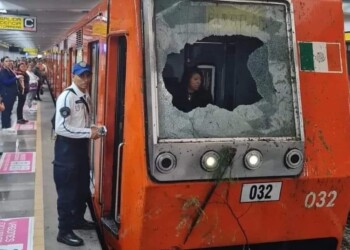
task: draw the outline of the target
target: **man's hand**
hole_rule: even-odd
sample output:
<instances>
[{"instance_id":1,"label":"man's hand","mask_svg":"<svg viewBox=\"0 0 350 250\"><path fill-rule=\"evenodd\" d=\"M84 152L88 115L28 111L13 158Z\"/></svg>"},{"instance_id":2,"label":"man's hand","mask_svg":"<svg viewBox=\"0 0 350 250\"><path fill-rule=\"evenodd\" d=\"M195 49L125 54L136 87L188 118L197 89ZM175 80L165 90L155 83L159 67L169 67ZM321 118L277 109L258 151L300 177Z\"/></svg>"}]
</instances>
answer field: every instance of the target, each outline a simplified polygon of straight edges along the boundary
<instances>
[{"instance_id":1,"label":"man's hand","mask_svg":"<svg viewBox=\"0 0 350 250\"><path fill-rule=\"evenodd\" d=\"M16 78L19 79L23 79L25 77L22 75L16 75Z\"/></svg>"},{"instance_id":2,"label":"man's hand","mask_svg":"<svg viewBox=\"0 0 350 250\"><path fill-rule=\"evenodd\" d=\"M91 127L91 139L95 140L101 137L101 135L99 135L98 131L98 127Z\"/></svg>"}]
</instances>

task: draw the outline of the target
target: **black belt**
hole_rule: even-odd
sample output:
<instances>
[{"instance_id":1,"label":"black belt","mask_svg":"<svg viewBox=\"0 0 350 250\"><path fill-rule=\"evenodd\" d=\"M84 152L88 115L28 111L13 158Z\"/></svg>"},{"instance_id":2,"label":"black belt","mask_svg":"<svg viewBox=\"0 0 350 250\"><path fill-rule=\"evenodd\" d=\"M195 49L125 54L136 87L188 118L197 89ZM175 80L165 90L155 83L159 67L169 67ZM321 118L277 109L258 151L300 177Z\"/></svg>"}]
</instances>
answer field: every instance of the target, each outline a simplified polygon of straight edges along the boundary
<instances>
[{"instance_id":1,"label":"black belt","mask_svg":"<svg viewBox=\"0 0 350 250\"><path fill-rule=\"evenodd\" d=\"M56 140L64 142L74 143L75 144L84 144L89 142L89 139L87 138L71 138L59 135L57 135Z\"/></svg>"}]
</instances>

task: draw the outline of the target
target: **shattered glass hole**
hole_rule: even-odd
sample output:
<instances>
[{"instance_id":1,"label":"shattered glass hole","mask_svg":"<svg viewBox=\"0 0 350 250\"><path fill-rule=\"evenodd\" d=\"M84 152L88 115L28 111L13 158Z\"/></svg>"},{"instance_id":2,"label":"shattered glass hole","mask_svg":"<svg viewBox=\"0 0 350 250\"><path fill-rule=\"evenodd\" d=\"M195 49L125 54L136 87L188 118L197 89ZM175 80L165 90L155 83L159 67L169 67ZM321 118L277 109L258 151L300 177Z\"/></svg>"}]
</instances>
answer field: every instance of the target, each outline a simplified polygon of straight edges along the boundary
<instances>
[{"instance_id":1,"label":"shattered glass hole","mask_svg":"<svg viewBox=\"0 0 350 250\"><path fill-rule=\"evenodd\" d=\"M240 36L226 36L222 37L216 36L211 36L195 43L192 45L188 44L178 53L172 53L167 56L167 60L162 75L164 83L166 88L172 96L172 104L180 110L184 110L180 106L190 105L190 100L186 98L182 98L184 103L179 104L173 100L183 93L184 97L188 95L188 81L186 78L186 72L194 68L198 68L202 74L201 84L202 92L209 92L211 104L231 111L239 105L249 105L257 102L262 98L257 90L256 83L251 74L248 68L247 63L249 55L264 44L259 39ZM265 71L269 71L267 67L268 63L267 60L261 64L265 66ZM190 109L185 111L186 113L199 106L195 106Z\"/></svg>"}]
</instances>

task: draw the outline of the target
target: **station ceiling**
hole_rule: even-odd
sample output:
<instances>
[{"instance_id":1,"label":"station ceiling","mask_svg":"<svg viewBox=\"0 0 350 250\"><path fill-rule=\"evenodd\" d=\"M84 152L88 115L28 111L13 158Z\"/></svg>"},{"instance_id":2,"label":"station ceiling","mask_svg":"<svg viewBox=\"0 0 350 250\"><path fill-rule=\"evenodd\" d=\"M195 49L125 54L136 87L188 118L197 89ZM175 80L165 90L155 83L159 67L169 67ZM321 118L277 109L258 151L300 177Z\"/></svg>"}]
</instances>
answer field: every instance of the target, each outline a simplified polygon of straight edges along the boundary
<instances>
[{"instance_id":1,"label":"station ceiling","mask_svg":"<svg viewBox=\"0 0 350 250\"><path fill-rule=\"evenodd\" d=\"M62 36L70 27L99 2L98 0L0 0L0 15L21 15L25 18L36 17L36 32L20 31L12 31L0 29L0 43L25 48L37 48L42 51L52 47L58 39L58 37Z\"/></svg>"},{"instance_id":2,"label":"station ceiling","mask_svg":"<svg viewBox=\"0 0 350 250\"><path fill-rule=\"evenodd\" d=\"M52 47L57 42L58 38L64 34L68 29L86 13L100 1L98 0L0 0L0 15L21 15L25 17L36 17L36 24L37 32L0 30L0 44L11 45L24 48L36 48L42 51ZM343 0L343 6L345 21L350 20L350 0Z\"/></svg>"},{"instance_id":3,"label":"station ceiling","mask_svg":"<svg viewBox=\"0 0 350 250\"><path fill-rule=\"evenodd\" d=\"M350 17L350 0L343 0L343 8L344 16L346 17Z\"/></svg>"}]
</instances>

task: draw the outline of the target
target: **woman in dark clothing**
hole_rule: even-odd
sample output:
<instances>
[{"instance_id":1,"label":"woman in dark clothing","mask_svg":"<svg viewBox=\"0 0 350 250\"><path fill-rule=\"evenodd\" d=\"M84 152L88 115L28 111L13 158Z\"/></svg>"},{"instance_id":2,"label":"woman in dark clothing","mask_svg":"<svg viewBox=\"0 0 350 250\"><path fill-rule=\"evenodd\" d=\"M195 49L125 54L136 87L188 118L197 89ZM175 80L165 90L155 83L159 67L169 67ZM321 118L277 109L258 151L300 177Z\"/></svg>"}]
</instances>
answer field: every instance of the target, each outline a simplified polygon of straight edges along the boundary
<instances>
[{"instance_id":1,"label":"woman in dark clothing","mask_svg":"<svg viewBox=\"0 0 350 250\"><path fill-rule=\"evenodd\" d=\"M0 71L0 95L2 96L5 107L5 109L2 113L1 118L2 124L2 128L5 129L11 128L11 115L14 103L15 103L17 95L18 95L18 90L16 80L21 78L22 80L23 76L16 76L16 75L10 68L10 61L9 57L5 57L1 59L1 61L3 63L3 67Z\"/></svg>"},{"instance_id":2,"label":"woman in dark clothing","mask_svg":"<svg viewBox=\"0 0 350 250\"><path fill-rule=\"evenodd\" d=\"M181 85L179 91L175 91L173 96L173 100L172 102L175 107L184 112L189 112L194 109L198 107L204 107L208 105L208 104L212 102L212 98L210 93L204 89L202 84L203 82L203 77L202 73L199 69L195 68L191 68L184 73Z\"/></svg>"},{"instance_id":3,"label":"woman in dark clothing","mask_svg":"<svg viewBox=\"0 0 350 250\"><path fill-rule=\"evenodd\" d=\"M26 99L27 94L29 91L29 75L26 73L27 67L25 62L21 62L18 67L17 75L22 75L23 77L23 81L21 78L21 83L18 87L18 92L19 90L18 96L17 115L17 123L20 124L24 124L28 122L28 120L25 120L23 117L23 109Z\"/></svg>"}]
</instances>

